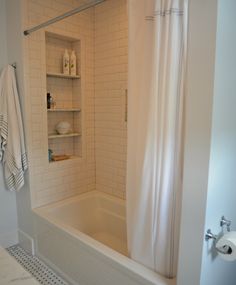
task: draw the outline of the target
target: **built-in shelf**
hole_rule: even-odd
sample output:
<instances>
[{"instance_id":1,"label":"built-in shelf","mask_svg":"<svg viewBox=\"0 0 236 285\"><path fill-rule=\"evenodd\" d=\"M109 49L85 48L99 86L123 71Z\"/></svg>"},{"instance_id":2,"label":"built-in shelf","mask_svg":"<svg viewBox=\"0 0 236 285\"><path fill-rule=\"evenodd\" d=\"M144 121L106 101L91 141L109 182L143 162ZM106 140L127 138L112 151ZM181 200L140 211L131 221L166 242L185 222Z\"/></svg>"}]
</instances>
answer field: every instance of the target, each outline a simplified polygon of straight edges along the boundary
<instances>
[{"instance_id":1,"label":"built-in shelf","mask_svg":"<svg viewBox=\"0 0 236 285\"><path fill-rule=\"evenodd\" d=\"M67 109L47 109L48 112L79 112L82 110L80 109L73 108L69 108Z\"/></svg>"},{"instance_id":2,"label":"built-in shelf","mask_svg":"<svg viewBox=\"0 0 236 285\"><path fill-rule=\"evenodd\" d=\"M66 134L60 135L62 134L58 134L54 133L56 134L50 134L48 135L48 139L57 139L61 138L74 137L80 136L80 134L78 133L72 133Z\"/></svg>"},{"instance_id":3,"label":"built-in shelf","mask_svg":"<svg viewBox=\"0 0 236 285\"><path fill-rule=\"evenodd\" d=\"M83 76L79 71L83 71L81 57L82 51L81 40L77 38L69 38L59 34L49 33L45 32L45 46L46 64L45 68L46 88L47 92L51 94L55 103L54 108L45 110L47 112L48 140L47 149L52 150L54 156L65 154L69 155L71 157L62 161L71 160L72 157L82 157L82 145L83 141L82 139L83 133L82 135L83 126L82 128L83 119L81 115L82 109L81 102L83 102L82 97ZM70 54L74 50L77 58L76 67L76 75L64 74L61 68L62 58L66 48ZM67 134L61 135L57 133L57 125L61 122L67 122L71 127L71 132ZM61 161L54 161L59 163Z\"/></svg>"},{"instance_id":4,"label":"built-in shelf","mask_svg":"<svg viewBox=\"0 0 236 285\"><path fill-rule=\"evenodd\" d=\"M64 78L67 79L79 79L80 77L80 75L68 75L61 73L57 73L47 72L47 76L50 77Z\"/></svg>"},{"instance_id":5,"label":"built-in shelf","mask_svg":"<svg viewBox=\"0 0 236 285\"><path fill-rule=\"evenodd\" d=\"M68 159L61 160L55 161L52 160L48 162L51 164L54 163L62 163L60 162L64 163L63 162L75 159L82 158L80 156L70 155Z\"/></svg>"}]
</instances>

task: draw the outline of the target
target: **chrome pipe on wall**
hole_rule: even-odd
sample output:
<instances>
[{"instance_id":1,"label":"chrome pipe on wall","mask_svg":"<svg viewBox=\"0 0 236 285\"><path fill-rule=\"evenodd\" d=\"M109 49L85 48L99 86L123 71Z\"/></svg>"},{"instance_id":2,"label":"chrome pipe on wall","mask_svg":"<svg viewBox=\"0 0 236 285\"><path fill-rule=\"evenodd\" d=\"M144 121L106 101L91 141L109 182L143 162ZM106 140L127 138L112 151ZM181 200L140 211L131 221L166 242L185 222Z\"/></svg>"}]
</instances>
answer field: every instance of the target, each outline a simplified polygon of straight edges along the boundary
<instances>
[{"instance_id":1,"label":"chrome pipe on wall","mask_svg":"<svg viewBox=\"0 0 236 285\"><path fill-rule=\"evenodd\" d=\"M26 36L40 29L48 26L62 20L66 18L74 15L88 9L100 4L107 0L96 0L87 4L82 5L79 7L69 11L52 19L38 25L34 27L24 31L24 35Z\"/></svg>"}]
</instances>

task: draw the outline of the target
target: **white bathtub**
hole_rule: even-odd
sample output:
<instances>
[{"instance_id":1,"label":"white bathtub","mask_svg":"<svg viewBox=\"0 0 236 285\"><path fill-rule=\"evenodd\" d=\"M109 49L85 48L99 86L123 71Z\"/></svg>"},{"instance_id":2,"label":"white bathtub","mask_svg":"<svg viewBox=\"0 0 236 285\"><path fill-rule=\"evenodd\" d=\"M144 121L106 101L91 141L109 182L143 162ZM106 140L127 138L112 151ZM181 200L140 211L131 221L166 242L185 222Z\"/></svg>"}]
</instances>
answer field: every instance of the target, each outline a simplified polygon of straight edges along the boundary
<instances>
[{"instance_id":1,"label":"white bathtub","mask_svg":"<svg viewBox=\"0 0 236 285\"><path fill-rule=\"evenodd\" d=\"M171 285L175 284L175 280L171 280L164 278L134 261L128 258L126 235L125 208L125 201L97 192L90 192L33 210L35 215L36 245L36 253L73 284L86 285L160 285Z\"/></svg>"}]
</instances>

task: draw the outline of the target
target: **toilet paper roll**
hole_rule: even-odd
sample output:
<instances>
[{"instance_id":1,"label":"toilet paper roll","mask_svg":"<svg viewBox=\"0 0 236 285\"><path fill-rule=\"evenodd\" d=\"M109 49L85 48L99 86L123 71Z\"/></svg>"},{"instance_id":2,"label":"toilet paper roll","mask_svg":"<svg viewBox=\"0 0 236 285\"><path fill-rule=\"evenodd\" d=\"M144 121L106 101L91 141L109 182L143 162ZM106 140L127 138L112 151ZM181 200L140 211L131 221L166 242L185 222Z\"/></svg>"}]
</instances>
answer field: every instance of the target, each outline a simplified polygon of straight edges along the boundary
<instances>
[{"instance_id":1,"label":"toilet paper roll","mask_svg":"<svg viewBox=\"0 0 236 285\"><path fill-rule=\"evenodd\" d=\"M226 254L219 252L218 253L220 257L227 261L232 261L236 260L236 232L234 231L224 234L216 243L216 248L222 251L223 250L227 249L227 254Z\"/></svg>"}]
</instances>

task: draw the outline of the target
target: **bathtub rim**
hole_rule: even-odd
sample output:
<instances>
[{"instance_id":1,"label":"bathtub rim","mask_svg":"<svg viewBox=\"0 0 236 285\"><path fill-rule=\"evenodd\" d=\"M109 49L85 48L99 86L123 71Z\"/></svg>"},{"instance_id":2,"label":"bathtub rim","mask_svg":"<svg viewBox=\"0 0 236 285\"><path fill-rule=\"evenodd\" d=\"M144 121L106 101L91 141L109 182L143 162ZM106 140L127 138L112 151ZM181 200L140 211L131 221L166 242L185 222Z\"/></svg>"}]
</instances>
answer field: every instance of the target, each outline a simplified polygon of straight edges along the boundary
<instances>
[{"instance_id":1,"label":"bathtub rim","mask_svg":"<svg viewBox=\"0 0 236 285\"><path fill-rule=\"evenodd\" d=\"M75 238L80 240L87 250L93 250L93 255L97 251L100 255L103 255L107 258L112 260L114 264L118 263L119 267L118 270L122 270L125 274L129 273L122 268L124 267L132 272L140 279L146 280L154 284L159 285L176 285L176 278L170 279L164 277L141 264L122 254L109 247L77 229L64 223L59 221L55 218L49 217L48 209L55 209L73 202L96 196L99 197L103 197L125 207L126 201L120 198L111 196L111 195L97 191L91 191L89 192L83 193L52 203L36 208L32 209L33 213L42 218L50 225L52 225L58 229L63 231L67 234Z\"/></svg>"},{"instance_id":2,"label":"bathtub rim","mask_svg":"<svg viewBox=\"0 0 236 285\"><path fill-rule=\"evenodd\" d=\"M108 200L112 201L121 206L126 207L126 202L124 199L117 197L115 197L106 193L101 192L94 190L93 191L85 192L75 195L71 197L60 200L56 202L54 202L41 206L33 208L33 212L34 210L36 212L46 211L53 208L54 209L69 204L70 202L74 202L78 200L81 200L92 197L103 197Z\"/></svg>"}]
</instances>

